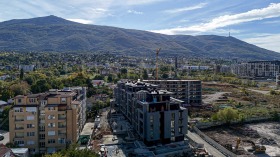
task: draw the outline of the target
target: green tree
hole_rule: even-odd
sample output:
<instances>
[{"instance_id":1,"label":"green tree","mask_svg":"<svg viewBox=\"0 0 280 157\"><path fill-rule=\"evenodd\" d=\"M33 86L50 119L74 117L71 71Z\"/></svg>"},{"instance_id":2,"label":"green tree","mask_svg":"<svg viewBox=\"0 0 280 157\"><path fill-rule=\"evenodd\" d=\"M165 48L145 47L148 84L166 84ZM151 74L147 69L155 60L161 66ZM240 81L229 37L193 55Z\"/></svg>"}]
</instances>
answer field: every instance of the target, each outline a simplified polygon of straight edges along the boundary
<instances>
[{"instance_id":1,"label":"green tree","mask_svg":"<svg viewBox=\"0 0 280 157\"><path fill-rule=\"evenodd\" d=\"M111 74L109 74L107 79L110 84L113 80L113 75Z\"/></svg>"},{"instance_id":2,"label":"green tree","mask_svg":"<svg viewBox=\"0 0 280 157\"><path fill-rule=\"evenodd\" d=\"M230 124L230 122L239 118L238 111L232 108L229 107L218 111L217 115L218 119L227 123Z\"/></svg>"},{"instance_id":3,"label":"green tree","mask_svg":"<svg viewBox=\"0 0 280 157\"><path fill-rule=\"evenodd\" d=\"M50 84L44 79L40 80L38 80L35 84L31 86L31 89L32 93L38 93L45 92L52 88Z\"/></svg>"},{"instance_id":4,"label":"green tree","mask_svg":"<svg viewBox=\"0 0 280 157\"><path fill-rule=\"evenodd\" d=\"M142 78L144 79L148 79L148 73L146 69L143 70Z\"/></svg>"},{"instance_id":5,"label":"green tree","mask_svg":"<svg viewBox=\"0 0 280 157\"><path fill-rule=\"evenodd\" d=\"M23 69L20 69L20 80L23 80L24 74L24 73Z\"/></svg>"}]
</instances>

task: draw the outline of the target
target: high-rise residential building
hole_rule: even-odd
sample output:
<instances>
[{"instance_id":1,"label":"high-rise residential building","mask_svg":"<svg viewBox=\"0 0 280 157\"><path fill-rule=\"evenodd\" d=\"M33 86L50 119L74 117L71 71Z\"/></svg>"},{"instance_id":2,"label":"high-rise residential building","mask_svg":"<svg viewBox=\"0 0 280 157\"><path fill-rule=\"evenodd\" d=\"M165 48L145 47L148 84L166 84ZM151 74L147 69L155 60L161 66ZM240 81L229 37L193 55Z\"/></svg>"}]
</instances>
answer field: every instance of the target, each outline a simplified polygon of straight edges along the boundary
<instances>
[{"instance_id":1,"label":"high-rise residential building","mask_svg":"<svg viewBox=\"0 0 280 157\"><path fill-rule=\"evenodd\" d=\"M236 74L238 77L243 78L253 78L251 79L258 78L263 78L267 79L268 78L275 79L275 78L280 72L280 61L251 61L253 62L249 62L238 64L234 64L232 67L232 73Z\"/></svg>"},{"instance_id":2,"label":"high-rise residential building","mask_svg":"<svg viewBox=\"0 0 280 157\"><path fill-rule=\"evenodd\" d=\"M152 145L160 143L164 144L174 142L183 141L186 133L187 133L187 109L181 106L183 101L170 97L174 94L165 90L159 90L157 85L141 82L137 82L119 82L116 87L114 91L115 101L116 108L126 117L146 145Z\"/></svg>"},{"instance_id":3,"label":"high-rise residential building","mask_svg":"<svg viewBox=\"0 0 280 157\"><path fill-rule=\"evenodd\" d=\"M184 104L193 105L201 105L202 103L202 91L201 81L199 80L143 80L143 82L145 82L157 85L159 89L166 90L173 93L172 96L173 97L180 100L184 101L183 105Z\"/></svg>"},{"instance_id":4,"label":"high-rise residential building","mask_svg":"<svg viewBox=\"0 0 280 157\"><path fill-rule=\"evenodd\" d=\"M14 143L20 147L29 148L30 154L41 153L52 153L59 150L65 149L67 145L77 141L79 137L79 134L82 130L85 122L86 106L85 102L86 96L86 88L82 87L78 88L69 88L62 90L53 90L43 93L26 95L28 96L19 95L14 98L14 105L10 111L9 116L10 138L10 142Z\"/></svg>"}]
</instances>

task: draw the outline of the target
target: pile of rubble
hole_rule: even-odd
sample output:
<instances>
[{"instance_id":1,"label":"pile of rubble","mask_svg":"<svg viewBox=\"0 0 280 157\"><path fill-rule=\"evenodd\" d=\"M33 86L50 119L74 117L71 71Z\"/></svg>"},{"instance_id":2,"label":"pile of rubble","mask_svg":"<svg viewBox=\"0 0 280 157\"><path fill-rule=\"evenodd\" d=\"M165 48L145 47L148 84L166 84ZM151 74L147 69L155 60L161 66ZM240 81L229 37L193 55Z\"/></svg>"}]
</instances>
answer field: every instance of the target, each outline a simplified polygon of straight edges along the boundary
<instances>
[{"instance_id":1,"label":"pile of rubble","mask_svg":"<svg viewBox=\"0 0 280 157\"><path fill-rule=\"evenodd\" d=\"M263 137L265 138L261 138L257 140L257 144L258 143L262 145L276 145L277 144L274 139L268 138L270 139Z\"/></svg>"}]
</instances>

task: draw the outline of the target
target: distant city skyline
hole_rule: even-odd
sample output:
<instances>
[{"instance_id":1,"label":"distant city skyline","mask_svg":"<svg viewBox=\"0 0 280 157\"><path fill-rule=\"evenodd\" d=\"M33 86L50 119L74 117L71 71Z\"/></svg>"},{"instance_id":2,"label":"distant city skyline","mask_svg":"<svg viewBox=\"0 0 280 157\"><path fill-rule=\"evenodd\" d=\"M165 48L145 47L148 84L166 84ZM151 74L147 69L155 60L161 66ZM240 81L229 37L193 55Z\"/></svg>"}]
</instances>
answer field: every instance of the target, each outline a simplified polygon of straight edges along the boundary
<instances>
[{"instance_id":1,"label":"distant city skyline","mask_svg":"<svg viewBox=\"0 0 280 157\"><path fill-rule=\"evenodd\" d=\"M206 35L210 34L217 35L228 36L230 31L232 36L263 48L275 51L280 53L280 3L276 0L237 0L233 1L217 0L198 0L194 1L188 0L109 0L68 0L30 1L13 0L9 1L0 1L0 22L15 19L22 19L53 15L69 20L81 23L87 24L104 25L124 28L150 31L158 33L174 35Z\"/></svg>"}]
</instances>

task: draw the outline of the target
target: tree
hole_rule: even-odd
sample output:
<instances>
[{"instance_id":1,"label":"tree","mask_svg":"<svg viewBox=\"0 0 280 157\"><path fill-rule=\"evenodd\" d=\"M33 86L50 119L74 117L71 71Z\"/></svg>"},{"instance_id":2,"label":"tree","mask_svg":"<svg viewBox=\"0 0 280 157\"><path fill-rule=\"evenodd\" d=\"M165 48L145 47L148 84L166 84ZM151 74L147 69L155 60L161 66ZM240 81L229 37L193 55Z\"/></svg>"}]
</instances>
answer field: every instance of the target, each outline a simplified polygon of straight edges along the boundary
<instances>
[{"instance_id":1,"label":"tree","mask_svg":"<svg viewBox=\"0 0 280 157\"><path fill-rule=\"evenodd\" d=\"M111 74L109 74L107 79L110 84L113 80L113 75Z\"/></svg>"},{"instance_id":2,"label":"tree","mask_svg":"<svg viewBox=\"0 0 280 157\"><path fill-rule=\"evenodd\" d=\"M230 122L239 118L238 113L238 111L232 108L229 107L218 111L217 116L218 119L227 123L228 124L230 124Z\"/></svg>"},{"instance_id":3,"label":"tree","mask_svg":"<svg viewBox=\"0 0 280 157\"><path fill-rule=\"evenodd\" d=\"M27 82L23 81L19 82L21 83L17 83L10 86L10 90L15 94L13 95L25 95L29 92L28 91L30 88Z\"/></svg>"},{"instance_id":4,"label":"tree","mask_svg":"<svg viewBox=\"0 0 280 157\"><path fill-rule=\"evenodd\" d=\"M164 73L162 76L163 79L167 79L169 77L168 74Z\"/></svg>"},{"instance_id":5,"label":"tree","mask_svg":"<svg viewBox=\"0 0 280 157\"><path fill-rule=\"evenodd\" d=\"M148 73L146 69L143 70L142 78L144 79L148 79Z\"/></svg>"},{"instance_id":6,"label":"tree","mask_svg":"<svg viewBox=\"0 0 280 157\"><path fill-rule=\"evenodd\" d=\"M20 80L23 80L24 74L24 72L22 68L20 71Z\"/></svg>"},{"instance_id":7,"label":"tree","mask_svg":"<svg viewBox=\"0 0 280 157\"><path fill-rule=\"evenodd\" d=\"M32 93L39 93L49 91L47 90L51 89L51 85L44 79L40 80L38 80L35 84L31 86L31 89Z\"/></svg>"}]
</instances>

